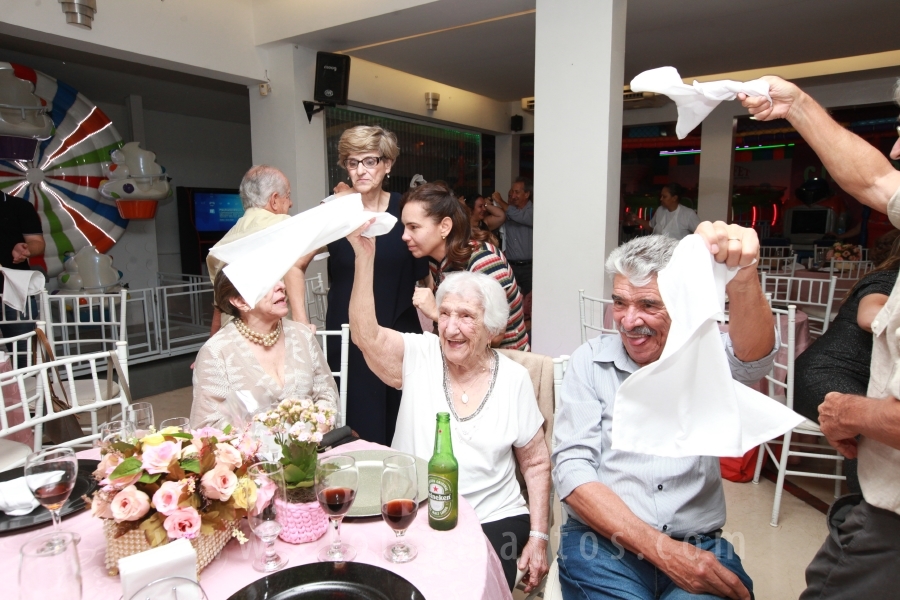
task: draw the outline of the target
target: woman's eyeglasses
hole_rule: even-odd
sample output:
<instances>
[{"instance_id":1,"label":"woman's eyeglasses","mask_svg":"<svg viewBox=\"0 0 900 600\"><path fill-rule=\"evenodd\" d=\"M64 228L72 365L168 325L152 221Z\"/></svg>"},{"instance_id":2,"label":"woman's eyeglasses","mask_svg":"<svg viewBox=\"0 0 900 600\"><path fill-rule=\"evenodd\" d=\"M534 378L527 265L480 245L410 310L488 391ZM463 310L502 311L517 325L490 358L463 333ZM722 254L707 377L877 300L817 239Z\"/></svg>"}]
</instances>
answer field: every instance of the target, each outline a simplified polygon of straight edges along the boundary
<instances>
[{"instance_id":1,"label":"woman's eyeglasses","mask_svg":"<svg viewBox=\"0 0 900 600\"><path fill-rule=\"evenodd\" d=\"M352 170L356 169L360 163L367 169L371 169L377 166L384 158L383 156L372 157L367 157L361 160L349 158L345 160L345 166L348 170Z\"/></svg>"}]
</instances>

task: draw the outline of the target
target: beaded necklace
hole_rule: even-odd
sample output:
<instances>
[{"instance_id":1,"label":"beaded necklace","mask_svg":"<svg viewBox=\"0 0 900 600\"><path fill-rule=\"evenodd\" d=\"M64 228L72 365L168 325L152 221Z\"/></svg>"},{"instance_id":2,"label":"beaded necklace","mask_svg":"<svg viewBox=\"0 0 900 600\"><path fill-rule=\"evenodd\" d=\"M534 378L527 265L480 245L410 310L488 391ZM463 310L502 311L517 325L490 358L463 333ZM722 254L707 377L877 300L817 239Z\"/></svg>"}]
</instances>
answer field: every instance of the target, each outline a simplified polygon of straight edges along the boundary
<instances>
[{"instance_id":1,"label":"beaded necklace","mask_svg":"<svg viewBox=\"0 0 900 600\"><path fill-rule=\"evenodd\" d=\"M279 319L275 330L267 334L261 334L251 329L239 318L234 319L236 329L250 342L268 347L272 347L278 340L282 332L282 325Z\"/></svg>"},{"instance_id":2,"label":"beaded necklace","mask_svg":"<svg viewBox=\"0 0 900 600\"><path fill-rule=\"evenodd\" d=\"M499 355L494 349L490 349L492 356L490 374L490 382L489 387L477 410L472 414L466 417L460 418L456 412L453 401L453 394L448 367L442 351L441 355L443 366L443 387L446 399L450 409L455 419L459 422L467 421L473 418L479 414L485 405L493 390L497 375L499 359Z\"/></svg>"}]
</instances>

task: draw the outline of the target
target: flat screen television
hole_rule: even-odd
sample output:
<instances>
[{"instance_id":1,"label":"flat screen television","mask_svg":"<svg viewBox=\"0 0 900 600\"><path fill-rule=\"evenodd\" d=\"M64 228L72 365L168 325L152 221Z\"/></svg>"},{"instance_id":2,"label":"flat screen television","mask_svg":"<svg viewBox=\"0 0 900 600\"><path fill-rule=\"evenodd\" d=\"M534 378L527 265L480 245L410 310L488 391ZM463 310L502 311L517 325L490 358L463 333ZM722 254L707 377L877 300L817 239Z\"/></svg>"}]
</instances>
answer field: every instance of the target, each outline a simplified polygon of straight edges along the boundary
<instances>
[{"instance_id":1,"label":"flat screen television","mask_svg":"<svg viewBox=\"0 0 900 600\"><path fill-rule=\"evenodd\" d=\"M244 213L240 195L236 193L231 193L204 191L194 191L193 196L195 226L198 232L226 232L232 228Z\"/></svg>"},{"instance_id":2,"label":"flat screen television","mask_svg":"<svg viewBox=\"0 0 900 600\"><path fill-rule=\"evenodd\" d=\"M834 231L835 219L835 213L831 208L819 206L797 206L786 210L784 226L785 237L789 238L792 244L808 245L813 244L827 233Z\"/></svg>"}]
</instances>

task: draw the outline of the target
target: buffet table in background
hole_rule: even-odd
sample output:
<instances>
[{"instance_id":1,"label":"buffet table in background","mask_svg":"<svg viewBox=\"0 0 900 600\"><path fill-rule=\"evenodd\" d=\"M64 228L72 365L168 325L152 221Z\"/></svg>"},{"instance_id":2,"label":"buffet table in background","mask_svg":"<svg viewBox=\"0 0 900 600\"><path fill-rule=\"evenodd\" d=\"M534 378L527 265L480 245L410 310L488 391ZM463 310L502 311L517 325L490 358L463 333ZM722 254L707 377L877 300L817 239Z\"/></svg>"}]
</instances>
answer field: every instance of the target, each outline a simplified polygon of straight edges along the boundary
<instances>
[{"instance_id":1,"label":"buffet table in background","mask_svg":"<svg viewBox=\"0 0 900 600\"><path fill-rule=\"evenodd\" d=\"M345 520L341 529L342 539L358 548L356 562L372 564L397 573L418 588L428 599L485 600L511 599L500 562L483 533L475 512L463 497L459 498L459 521L456 528L445 533L429 528L426 504L421 504L416 519L405 536L418 547L418 557L408 564L393 564L382 558L382 549L395 538L394 533L379 517ZM101 521L90 516L89 509L63 519L63 529L77 533L82 538L78 548L82 568L83 600L117 600L122 593L119 577L108 575L104 565L105 545ZM251 568L251 541L242 546L232 538L219 556L202 572L200 581L210 600L224 600L250 583L265 576ZM18 598L18 579L19 549L30 537L50 531L50 523L43 527L19 534L0 537L0 564L5 565L7 586L5 597ZM316 552L329 541L327 535L312 543L295 545L276 541L277 553L289 559L286 568L316 561ZM363 441L357 441L340 447L329 454L363 450L385 450L384 446ZM79 453L80 458L98 458L98 450Z\"/></svg>"}]
</instances>

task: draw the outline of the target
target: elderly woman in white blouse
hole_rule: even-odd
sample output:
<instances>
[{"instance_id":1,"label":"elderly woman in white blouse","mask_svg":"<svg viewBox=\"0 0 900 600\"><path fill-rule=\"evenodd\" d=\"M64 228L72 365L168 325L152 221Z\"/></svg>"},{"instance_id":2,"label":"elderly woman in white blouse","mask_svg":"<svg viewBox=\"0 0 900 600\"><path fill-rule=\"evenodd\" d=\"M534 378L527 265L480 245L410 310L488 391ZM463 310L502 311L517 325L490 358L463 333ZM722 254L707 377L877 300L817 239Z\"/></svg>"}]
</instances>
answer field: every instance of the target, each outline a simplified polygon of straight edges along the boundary
<instances>
[{"instance_id":1,"label":"elderly woman in white blouse","mask_svg":"<svg viewBox=\"0 0 900 600\"><path fill-rule=\"evenodd\" d=\"M330 370L313 334L306 325L285 319L288 311L284 284L279 282L251 309L222 270L216 278L214 286L215 306L235 318L207 341L198 353L193 376L193 403L191 413L191 426L195 428L210 426L220 428L227 424L239 425L233 422L236 414L245 417L287 398L308 398L314 401L325 400L337 406L338 392ZM243 403L237 399L236 392L246 392Z\"/></svg>"},{"instance_id":2,"label":"elderly woman in white blouse","mask_svg":"<svg viewBox=\"0 0 900 600\"><path fill-rule=\"evenodd\" d=\"M543 422L527 369L489 347L492 338L506 329L509 307L505 292L496 279L483 274L463 272L449 274L436 292L439 335L403 333L378 325L373 302L375 239L360 236L365 226L347 237L355 252L355 273L349 309L351 335L373 373L388 385L403 390L392 447L427 460L434 450L435 413L450 412L453 449L459 465L459 492L474 508L485 534L500 559L508 583L512 588L517 568L525 573L527 592L534 588L548 571L546 552L549 513L550 461L542 427ZM514 473L517 462L527 486L530 506L526 504Z\"/></svg>"}]
</instances>

